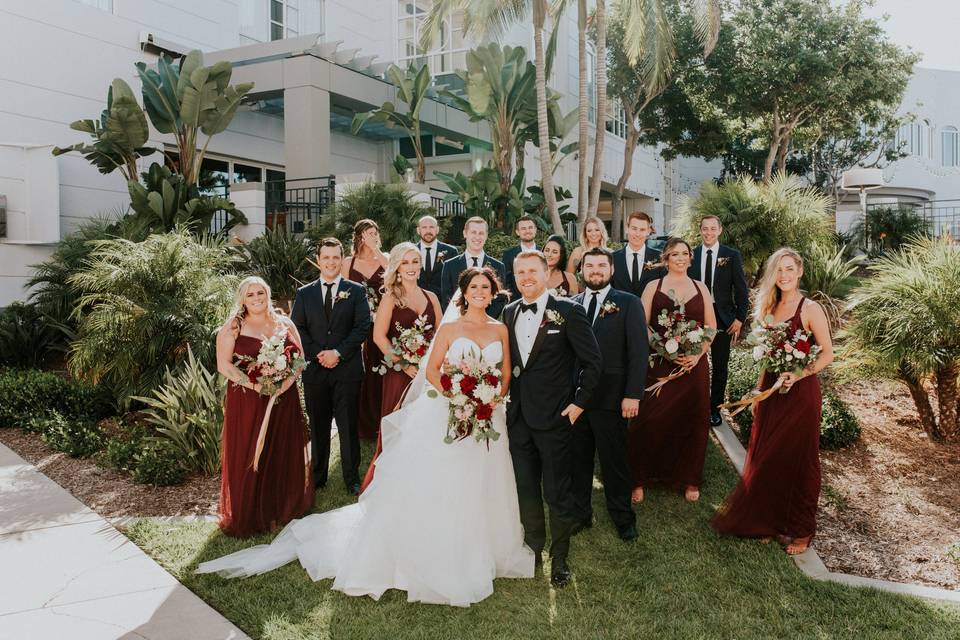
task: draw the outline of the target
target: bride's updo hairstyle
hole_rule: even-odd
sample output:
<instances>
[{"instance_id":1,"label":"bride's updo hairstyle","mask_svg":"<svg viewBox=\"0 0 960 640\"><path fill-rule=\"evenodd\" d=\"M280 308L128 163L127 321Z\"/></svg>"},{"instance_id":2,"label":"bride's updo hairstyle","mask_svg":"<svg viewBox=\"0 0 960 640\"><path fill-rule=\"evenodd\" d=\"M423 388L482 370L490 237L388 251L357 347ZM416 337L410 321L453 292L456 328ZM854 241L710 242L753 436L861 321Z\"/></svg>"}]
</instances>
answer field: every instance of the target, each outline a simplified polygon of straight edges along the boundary
<instances>
[{"instance_id":1,"label":"bride's updo hairstyle","mask_svg":"<svg viewBox=\"0 0 960 640\"><path fill-rule=\"evenodd\" d=\"M772 314L782 298L782 293L777 283L778 269L779 262L785 258L792 259L798 268L798 275L802 275L804 261L800 254L795 250L789 247L782 247L773 253L767 260L764 265L761 278L757 289L754 315L757 322L763 323L766 317Z\"/></svg>"},{"instance_id":2,"label":"bride's updo hairstyle","mask_svg":"<svg viewBox=\"0 0 960 640\"><path fill-rule=\"evenodd\" d=\"M468 288L472 280L477 276L485 276L491 285L491 303L496 297L509 295L503 289L494 270L489 267L470 267L461 273L458 282L459 296L456 300L457 305L461 315L466 313L469 306L466 297Z\"/></svg>"}]
</instances>

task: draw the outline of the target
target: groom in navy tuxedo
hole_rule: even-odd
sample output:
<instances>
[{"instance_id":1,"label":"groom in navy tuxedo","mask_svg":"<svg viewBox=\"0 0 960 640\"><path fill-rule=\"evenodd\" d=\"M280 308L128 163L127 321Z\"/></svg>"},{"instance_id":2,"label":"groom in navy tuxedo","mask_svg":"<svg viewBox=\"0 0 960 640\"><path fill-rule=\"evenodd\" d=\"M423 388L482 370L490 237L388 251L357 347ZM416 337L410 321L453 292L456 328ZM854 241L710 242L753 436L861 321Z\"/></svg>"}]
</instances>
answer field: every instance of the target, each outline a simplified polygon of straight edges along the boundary
<instances>
[{"instance_id":1,"label":"groom in navy tuxedo","mask_svg":"<svg viewBox=\"0 0 960 640\"><path fill-rule=\"evenodd\" d=\"M585 408L585 413L574 427L573 493L579 518L576 530L592 527L592 496L595 450L599 458L607 509L621 539L629 543L638 537L631 502L631 479L627 451L627 420L637 416L640 402L643 398L649 348L645 313L639 298L629 293L615 289L610 285L614 271L612 254L606 249L597 247L584 252L581 262L586 289L572 299L584 308L602 353L603 367L598 388Z\"/></svg>"},{"instance_id":2,"label":"groom in navy tuxedo","mask_svg":"<svg viewBox=\"0 0 960 640\"><path fill-rule=\"evenodd\" d=\"M334 238L327 238L321 241L317 257L320 273L319 279L298 289L291 315L302 341L307 367L303 374L304 397L311 430L313 475L316 488L322 488L327 482L330 448L331 421L335 418L339 437L342 475L347 490L357 495L360 489L360 444L356 426L360 385L364 374L361 347L370 329L370 311L364 287L340 276L344 250L340 241Z\"/></svg>"},{"instance_id":3,"label":"groom in navy tuxedo","mask_svg":"<svg viewBox=\"0 0 960 640\"><path fill-rule=\"evenodd\" d=\"M514 262L514 273L522 297L504 308L504 321L508 328L513 371L507 410L507 424L518 495L521 522L525 532L525 541L539 560L546 541L545 499L550 512L552 584L559 588L569 583L571 576L567 563L569 544L577 519L571 486L571 452L573 427L596 393L601 373L601 352L582 306L566 299L552 296L547 290L547 264L542 252L521 252Z\"/></svg>"}]
</instances>

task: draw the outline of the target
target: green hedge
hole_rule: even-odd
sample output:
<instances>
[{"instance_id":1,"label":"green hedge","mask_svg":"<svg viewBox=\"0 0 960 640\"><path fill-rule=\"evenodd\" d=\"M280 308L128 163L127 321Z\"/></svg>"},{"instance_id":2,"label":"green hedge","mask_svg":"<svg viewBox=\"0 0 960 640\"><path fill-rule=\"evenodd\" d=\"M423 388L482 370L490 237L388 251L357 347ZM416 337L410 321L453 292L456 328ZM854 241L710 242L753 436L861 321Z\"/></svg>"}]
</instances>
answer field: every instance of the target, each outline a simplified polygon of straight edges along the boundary
<instances>
[{"instance_id":1,"label":"green hedge","mask_svg":"<svg viewBox=\"0 0 960 640\"><path fill-rule=\"evenodd\" d=\"M94 422L87 419L74 419L68 418L59 413L55 412L47 417L40 420L38 425L34 424L40 429L43 442L52 448L65 453L72 457L86 457L98 452L104 445L104 435Z\"/></svg>"},{"instance_id":2,"label":"green hedge","mask_svg":"<svg viewBox=\"0 0 960 640\"><path fill-rule=\"evenodd\" d=\"M87 419L95 421L109 415L113 408L104 391L51 372L32 370L5 369L0 371L0 427L21 426L30 419L48 417L59 414L68 419Z\"/></svg>"}]
</instances>

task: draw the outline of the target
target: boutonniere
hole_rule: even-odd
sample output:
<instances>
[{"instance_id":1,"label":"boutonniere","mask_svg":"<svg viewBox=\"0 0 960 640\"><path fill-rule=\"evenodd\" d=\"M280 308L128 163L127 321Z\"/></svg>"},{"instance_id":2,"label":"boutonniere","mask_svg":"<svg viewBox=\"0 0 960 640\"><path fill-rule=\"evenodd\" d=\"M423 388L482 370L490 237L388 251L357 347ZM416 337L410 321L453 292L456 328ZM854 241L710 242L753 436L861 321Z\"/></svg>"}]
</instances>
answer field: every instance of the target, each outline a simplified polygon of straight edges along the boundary
<instances>
[{"instance_id":1,"label":"boutonniere","mask_svg":"<svg viewBox=\"0 0 960 640\"><path fill-rule=\"evenodd\" d=\"M350 296L350 291L341 291L337 293L336 299L337 301L344 300L348 299Z\"/></svg>"},{"instance_id":2,"label":"boutonniere","mask_svg":"<svg viewBox=\"0 0 960 640\"><path fill-rule=\"evenodd\" d=\"M600 318L617 313L619 311L619 307L615 303L611 301L606 301L601 307L599 315Z\"/></svg>"},{"instance_id":3,"label":"boutonniere","mask_svg":"<svg viewBox=\"0 0 960 640\"><path fill-rule=\"evenodd\" d=\"M544 321L541 326L546 325L548 322L560 327L564 322L564 318L560 314L559 312L554 309L547 309L545 312Z\"/></svg>"},{"instance_id":4,"label":"boutonniere","mask_svg":"<svg viewBox=\"0 0 960 640\"><path fill-rule=\"evenodd\" d=\"M643 270L652 270L657 268L661 266L661 262L651 260L644 263Z\"/></svg>"},{"instance_id":5,"label":"boutonniere","mask_svg":"<svg viewBox=\"0 0 960 640\"><path fill-rule=\"evenodd\" d=\"M719 257L717 260L717 267L725 266L725 265L729 263L730 259L729 257Z\"/></svg>"}]
</instances>

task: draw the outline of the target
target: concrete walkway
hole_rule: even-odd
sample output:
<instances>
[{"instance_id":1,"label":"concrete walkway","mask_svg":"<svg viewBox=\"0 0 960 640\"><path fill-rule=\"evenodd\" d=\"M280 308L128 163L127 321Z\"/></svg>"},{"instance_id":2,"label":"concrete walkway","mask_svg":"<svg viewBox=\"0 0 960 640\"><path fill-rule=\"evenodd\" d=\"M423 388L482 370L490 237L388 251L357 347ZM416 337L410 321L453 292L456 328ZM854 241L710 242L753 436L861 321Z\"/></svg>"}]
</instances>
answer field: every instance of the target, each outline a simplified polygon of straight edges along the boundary
<instances>
[{"instance_id":1,"label":"concrete walkway","mask_svg":"<svg viewBox=\"0 0 960 640\"><path fill-rule=\"evenodd\" d=\"M61 640L155 639L160 640L240 640L248 637L180 583L105 520L0 443L0 640Z\"/></svg>"}]
</instances>

